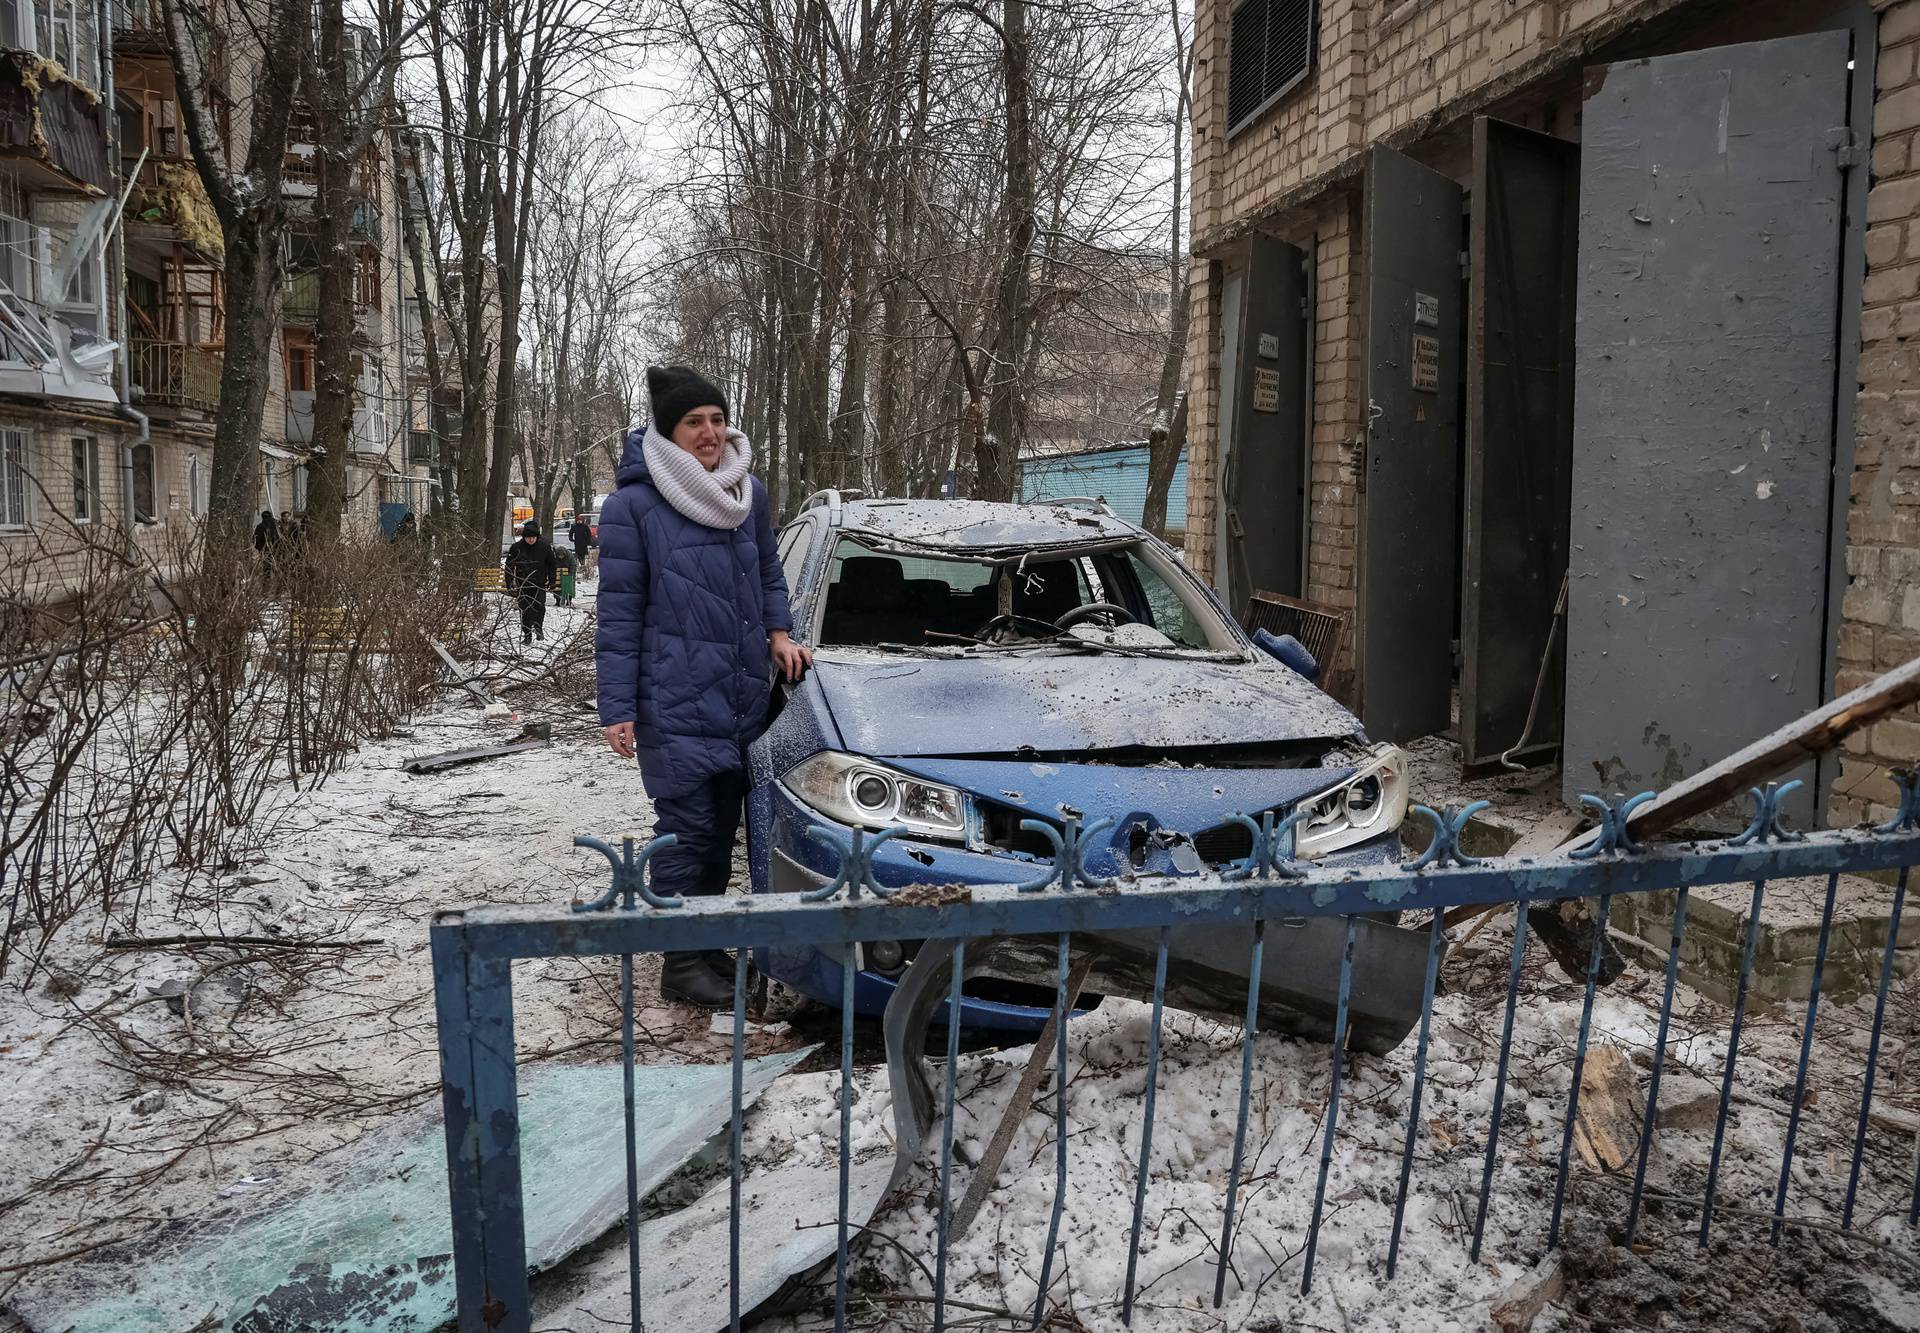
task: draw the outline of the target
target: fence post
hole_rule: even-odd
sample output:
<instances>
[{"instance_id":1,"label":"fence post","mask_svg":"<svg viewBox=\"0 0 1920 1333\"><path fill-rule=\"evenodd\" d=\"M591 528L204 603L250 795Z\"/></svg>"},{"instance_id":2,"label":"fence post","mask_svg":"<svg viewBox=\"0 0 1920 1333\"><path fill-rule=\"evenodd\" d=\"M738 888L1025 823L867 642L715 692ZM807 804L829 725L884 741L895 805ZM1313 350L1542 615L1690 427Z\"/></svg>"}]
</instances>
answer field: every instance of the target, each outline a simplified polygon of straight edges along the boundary
<instances>
[{"instance_id":1,"label":"fence post","mask_svg":"<svg viewBox=\"0 0 1920 1333\"><path fill-rule=\"evenodd\" d=\"M530 1328L530 1296L526 1260L519 1150L510 959L473 955L461 912L446 912L435 919L431 933L458 1315L460 1333L519 1333Z\"/></svg>"}]
</instances>

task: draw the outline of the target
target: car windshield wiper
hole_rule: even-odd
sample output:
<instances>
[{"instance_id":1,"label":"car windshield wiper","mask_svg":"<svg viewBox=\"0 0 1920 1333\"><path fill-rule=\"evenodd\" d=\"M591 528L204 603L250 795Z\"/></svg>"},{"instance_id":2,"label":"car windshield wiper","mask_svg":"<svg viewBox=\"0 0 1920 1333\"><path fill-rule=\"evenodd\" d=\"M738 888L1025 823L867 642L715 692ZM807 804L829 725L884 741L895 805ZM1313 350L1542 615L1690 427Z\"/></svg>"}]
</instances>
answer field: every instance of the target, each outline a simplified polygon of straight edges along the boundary
<instances>
[{"instance_id":1,"label":"car windshield wiper","mask_svg":"<svg viewBox=\"0 0 1920 1333\"><path fill-rule=\"evenodd\" d=\"M891 642L859 645L860 648L889 653L934 658L947 658L953 656L952 652L938 647Z\"/></svg>"}]
</instances>

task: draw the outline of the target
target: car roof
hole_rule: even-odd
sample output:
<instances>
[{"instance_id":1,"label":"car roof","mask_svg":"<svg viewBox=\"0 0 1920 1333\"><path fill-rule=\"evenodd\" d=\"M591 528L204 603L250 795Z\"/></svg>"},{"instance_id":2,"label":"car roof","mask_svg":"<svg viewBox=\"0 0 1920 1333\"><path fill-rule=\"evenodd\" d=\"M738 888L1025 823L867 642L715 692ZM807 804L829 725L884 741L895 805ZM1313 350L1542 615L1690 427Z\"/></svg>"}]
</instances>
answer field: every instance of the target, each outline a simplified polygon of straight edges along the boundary
<instances>
[{"instance_id":1,"label":"car roof","mask_svg":"<svg viewBox=\"0 0 1920 1333\"><path fill-rule=\"evenodd\" d=\"M1113 514L1102 505L1050 503L1017 504L993 501L876 499L846 501L841 509L839 528L844 532L870 535L886 542L942 549L984 551L1135 540L1145 535L1143 530Z\"/></svg>"}]
</instances>

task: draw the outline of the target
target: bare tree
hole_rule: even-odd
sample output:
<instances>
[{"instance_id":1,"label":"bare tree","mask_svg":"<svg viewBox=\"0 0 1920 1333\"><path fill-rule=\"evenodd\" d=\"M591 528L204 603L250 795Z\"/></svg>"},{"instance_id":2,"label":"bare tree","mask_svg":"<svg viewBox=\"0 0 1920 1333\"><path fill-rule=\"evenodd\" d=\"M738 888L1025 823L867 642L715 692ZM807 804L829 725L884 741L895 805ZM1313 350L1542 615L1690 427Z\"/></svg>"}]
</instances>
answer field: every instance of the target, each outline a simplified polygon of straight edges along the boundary
<instances>
[{"instance_id":1,"label":"bare tree","mask_svg":"<svg viewBox=\"0 0 1920 1333\"><path fill-rule=\"evenodd\" d=\"M413 99L421 130L441 140L439 187L427 211L429 244L441 271L440 291L451 305L449 329L456 353L461 412L455 489L461 522L478 551L496 539L506 525L509 477L521 430L515 403L521 383L522 316L530 252L530 220L542 173L567 169L547 141L554 118L575 102L592 97L605 76L608 56L628 49L641 21L634 4L575 0L439 0L426 19L431 80Z\"/></svg>"},{"instance_id":2,"label":"bare tree","mask_svg":"<svg viewBox=\"0 0 1920 1333\"><path fill-rule=\"evenodd\" d=\"M564 484L573 486L576 509L591 503L583 477L593 456L604 458L630 419L629 382L616 371L625 354L621 329L634 315L636 254L642 234L641 219L626 211L605 206L635 179L634 153L604 117L589 108L560 117L553 128L554 155L568 164L568 170L534 181L539 197L529 232L528 298L522 322L523 372L517 394L517 442L521 474L531 492L537 516L554 513Z\"/></svg>"},{"instance_id":3,"label":"bare tree","mask_svg":"<svg viewBox=\"0 0 1920 1333\"><path fill-rule=\"evenodd\" d=\"M310 11L304 5L277 0L227 0L223 22L216 27L207 11L192 0L164 0L181 114L195 166L223 232L226 346L215 429L208 530L213 549L231 554L246 549L258 486L261 423L271 376L272 333L279 302L286 206L282 186L291 99L279 93L295 84L311 39ZM228 87L253 87L243 141L235 146L223 129ZM217 53L217 67L211 67L206 53Z\"/></svg>"},{"instance_id":4,"label":"bare tree","mask_svg":"<svg viewBox=\"0 0 1920 1333\"><path fill-rule=\"evenodd\" d=\"M683 113L686 219L663 229L651 348L745 383L749 399L740 416L762 432L758 457L775 496L789 505L817 485L877 485L890 491L1011 496L1033 424L1037 391L1064 377L1062 354L1076 340L1097 344L1106 356L1081 355L1090 380L1148 384L1164 352L1164 315L1151 338L1112 314L1136 297L1141 247L1164 245L1164 112L1172 56L1161 19L1140 0L1114 5L1003 0L996 6L946 0L679 0L679 32L699 77ZM1128 405L1144 433L1149 388Z\"/></svg>"}]
</instances>

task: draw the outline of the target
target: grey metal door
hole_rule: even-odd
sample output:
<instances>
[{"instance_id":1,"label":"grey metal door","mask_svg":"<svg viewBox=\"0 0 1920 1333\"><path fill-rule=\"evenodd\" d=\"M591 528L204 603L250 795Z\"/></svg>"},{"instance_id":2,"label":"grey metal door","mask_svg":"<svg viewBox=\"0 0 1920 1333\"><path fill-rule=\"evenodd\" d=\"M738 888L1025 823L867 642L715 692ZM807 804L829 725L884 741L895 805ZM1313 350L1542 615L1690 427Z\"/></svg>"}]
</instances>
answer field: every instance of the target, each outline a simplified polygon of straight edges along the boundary
<instances>
[{"instance_id":1,"label":"grey metal door","mask_svg":"<svg viewBox=\"0 0 1920 1333\"><path fill-rule=\"evenodd\" d=\"M1224 520L1227 561L1221 576L1229 607L1236 616L1243 614L1253 588L1296 596L1304 592L1301 563L1306 475L1306 375L1309 351L1306 317L1305 254L1297 247L1259 236L1251 242L1240 290L1239 317L1228 333L1234 340L1233 425L1223 490L1228 502Z\"/></svg>"},{"instance_id":2,"label":"grey metal door","mask_svg":"<svg viewBox=\"0 0 1920 1333\"><path fill-rule=\"evenodd\" d=\"M1402 740L1450 727L1457 553L1458 399L1460 376L1460 259L1462 190L1452 180L1392 150L1376 146L1370 151L1366 185L1365 258L1368 281L1368 421L1361 501L1359 629L1362 720L1374 739Z\"/></svg>"},{"instance_id":3,"label":"grey metal door","mask_svg":"<svg viewBox=\"0 0 1920 1333\"><path fill-rule=\"evenodd\" d=\"M1482 116L1475 121L1466 384L1467 406L1461 625L1460 740L1468 769L1495 764L1511 749L1517 763L1554 758L1561 735L1565 639L1554 619L1566 567L1573 394L1574 273L1578 236L1579 147L1573 143Z\"/></svg>"},{"instance_id":4,"label":"grey metal door","mask_svg":"<svg viewBox=\"0 0 1920 1333\"><path fill-rule=\"evenodd\" d=\"M1844 171L1835 153L1848 120L1849 34L1835 31L1612 65L1588 71L1583 131L1567 695L1565 793L1667 786L1819 704L1822 693ZM1800 820L1811 817L1810 792L1801 792Z\"/></svg>"}]
</instances>

